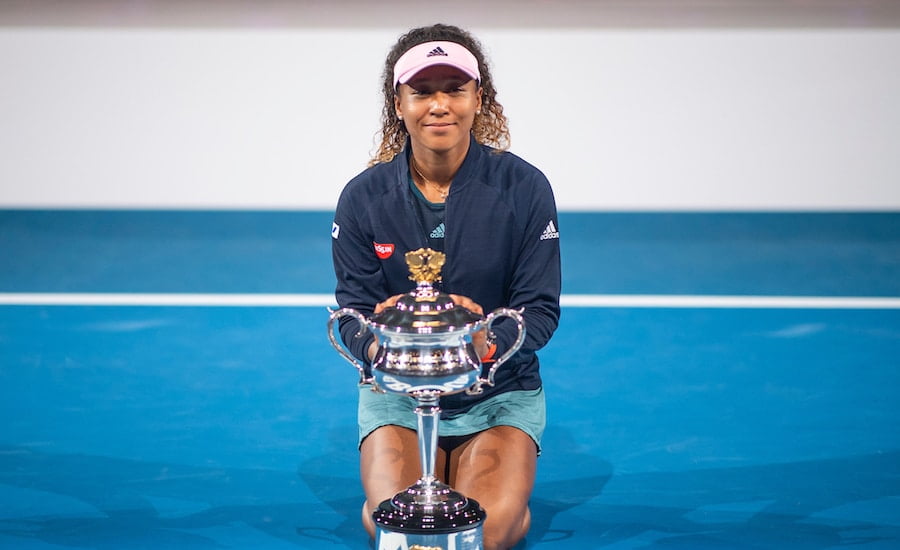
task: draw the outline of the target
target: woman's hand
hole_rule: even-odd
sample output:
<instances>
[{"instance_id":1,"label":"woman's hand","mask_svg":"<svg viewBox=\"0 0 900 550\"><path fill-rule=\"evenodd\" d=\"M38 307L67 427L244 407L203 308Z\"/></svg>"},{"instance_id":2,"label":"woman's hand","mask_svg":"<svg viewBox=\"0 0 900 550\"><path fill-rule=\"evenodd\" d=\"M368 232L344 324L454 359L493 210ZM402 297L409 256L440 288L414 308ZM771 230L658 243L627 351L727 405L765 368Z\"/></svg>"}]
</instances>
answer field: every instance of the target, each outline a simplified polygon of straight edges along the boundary
<instances>
[{"instance_id":1,"label":"woman's hand","mask_svg":"<svg viewBox=\"0 0 900 550\"><path fill-rule=\"evenodd\" d=\"M489 347L487 340L487 332L485 328L472 334L472 343L479 358L483 357L488 353ZM481 305L475 302L469 297L453 294L449 294L450 297L457 306L460 306L479 315L485 315Z\"/></svg>"},{"instance_id":2,"label":"woman's hand","mask_svg":"<svg viewBox=\"0 0 900 550\"><path fill-rule=\"evenodd\" d=\"M472 334L472 343L479 358L483 357L488 353L489 347L487 340L487 333L486 328ZM479 315L484 315L482 306L474 301L470 298L462 295L449 294L449 296L457 306L462 307ZM390 307L394 307L399 300L404 294L399 294L390 297L383 301L376 304L374 310L374 314L378 314ZM374 359L378 349L379 344L377 336L370 345L367 352L370 362Z\"/></svg>"},{"instance_id":3,"label":"woman's hand","mask_svg":"<svg viewBox=\"0 0 900 550\"><path fill-rule=\"evenodd\" d=\"M401 297L402 297L406 294L398 294L388 298L382 302L377 303L374 309L374 314L378 314L390 307L394 307Z\"/></svg>"},{"instance_id":4,"label":"woman's hand","mask_svg":"<svg viewBox=\"0 0 900 550\"><path fill-rule=\"evenodd\" d=\"M398 294L388 298L382 302L376 303L373 314L377 315L386 309L395 306L399 299L405 295L403 294ZM376 355L379 344L377 336L375 338L368 348L367 353L370 363Z\"/></svg>"}]
</instances>

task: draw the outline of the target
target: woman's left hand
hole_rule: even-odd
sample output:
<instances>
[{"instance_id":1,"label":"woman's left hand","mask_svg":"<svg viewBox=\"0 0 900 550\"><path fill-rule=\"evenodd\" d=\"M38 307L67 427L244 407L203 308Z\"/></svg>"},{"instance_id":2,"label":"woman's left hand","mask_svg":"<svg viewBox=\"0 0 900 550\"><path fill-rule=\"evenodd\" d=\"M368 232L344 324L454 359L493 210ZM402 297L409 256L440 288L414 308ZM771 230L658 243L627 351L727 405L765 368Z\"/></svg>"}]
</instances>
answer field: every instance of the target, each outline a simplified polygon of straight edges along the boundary
<instances>
[{"instance_id":1,"label":"woman's left hand","mask_svg":"<svg viewBox=\"0 0 900 550\"><path fill-rule=\"evenodd\" d=\"M479 315L483 315L484 313L482 306L474 301L470 298L465 296L453 294L449 294L449 296L457 306L462 307ZM487 341L487 332L485 328L472 334L472 343L479 357L484 357L487 353L489 349L489 345Z\"/></svg>"}]
</instances>

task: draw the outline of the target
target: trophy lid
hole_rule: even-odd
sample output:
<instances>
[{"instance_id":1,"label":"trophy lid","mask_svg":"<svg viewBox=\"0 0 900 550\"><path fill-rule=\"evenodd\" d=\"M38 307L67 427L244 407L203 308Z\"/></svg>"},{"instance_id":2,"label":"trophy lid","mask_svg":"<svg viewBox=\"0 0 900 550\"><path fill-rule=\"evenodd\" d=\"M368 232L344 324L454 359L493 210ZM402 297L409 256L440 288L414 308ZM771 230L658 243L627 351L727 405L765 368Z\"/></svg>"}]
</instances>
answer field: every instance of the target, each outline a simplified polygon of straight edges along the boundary
<instances>
[{"instance_id":1,"label":"trophy lid","mask_svg":"<svg viewBox=\"0 0 900 550\"><path fill-rule=\"evenodd\" d=\"M409 278L417 283L416 289L402 296L395 305L372 317L371 322L383 331L402 333L432 334L450 332L463 329L467 330L474 324L482 320L482 316L455 304L450 296L434 289L432 283L441 280L440 272L446 258L443 253L428 248L407 252L405 258L411 274Z\"/></svg>"}]
</instances>

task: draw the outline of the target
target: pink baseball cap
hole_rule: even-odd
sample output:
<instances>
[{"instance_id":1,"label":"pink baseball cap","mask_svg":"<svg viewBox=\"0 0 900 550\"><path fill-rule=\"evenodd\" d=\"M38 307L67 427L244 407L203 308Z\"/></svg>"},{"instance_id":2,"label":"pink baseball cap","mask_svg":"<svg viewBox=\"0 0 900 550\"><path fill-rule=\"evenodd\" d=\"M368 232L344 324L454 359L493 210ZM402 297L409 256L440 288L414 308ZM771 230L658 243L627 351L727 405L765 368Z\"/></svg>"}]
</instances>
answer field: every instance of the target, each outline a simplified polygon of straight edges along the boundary
<instances>
[{"instance_id":1,"label":"pink baseball cap","mask_svg":"<svg viewBox=\"0 0 900 550\"><path fill-rule=\"evenodd\" d=\"M463 46L455 42L439 41L434 41L417 45L409 49L399 58L394 67L394 80L395 86L406 83L419 72L425 68L437 65L448 65L456 68L480 82L480 74L477 60L471 52Z\"/></svg>"}]
</instances>

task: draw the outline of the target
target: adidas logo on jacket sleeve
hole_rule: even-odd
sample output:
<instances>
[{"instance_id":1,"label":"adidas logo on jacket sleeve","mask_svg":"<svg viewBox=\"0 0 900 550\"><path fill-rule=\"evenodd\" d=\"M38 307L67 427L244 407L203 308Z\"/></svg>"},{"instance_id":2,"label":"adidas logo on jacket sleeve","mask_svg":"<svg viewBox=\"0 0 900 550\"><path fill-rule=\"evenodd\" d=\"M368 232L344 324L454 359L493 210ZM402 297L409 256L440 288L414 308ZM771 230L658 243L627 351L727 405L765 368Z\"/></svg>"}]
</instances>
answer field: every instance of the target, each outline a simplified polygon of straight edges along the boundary
<instances>
[{"instance_id":1,"label":"adidas logo on jacket sleeve","mask_svg":"<svg viewBox=\"0 0 900 550\"><path fill-rule=\"evenodd\" d=\"M539 240L559 239L559 233L553 221L554 220L550 220L547 226L541 235Z\"/></svg>"}]
</instances>

